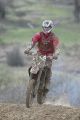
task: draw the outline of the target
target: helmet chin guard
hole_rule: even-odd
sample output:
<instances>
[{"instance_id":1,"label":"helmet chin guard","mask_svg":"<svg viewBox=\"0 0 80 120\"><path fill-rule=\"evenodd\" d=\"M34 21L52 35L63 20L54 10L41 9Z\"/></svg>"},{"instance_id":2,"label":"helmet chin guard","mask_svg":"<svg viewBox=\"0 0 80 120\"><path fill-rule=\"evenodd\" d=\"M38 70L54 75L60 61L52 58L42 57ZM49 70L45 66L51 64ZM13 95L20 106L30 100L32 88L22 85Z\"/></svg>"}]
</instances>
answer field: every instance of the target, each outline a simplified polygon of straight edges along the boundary
<instances>
[{"instance_id":1,"label":"helmet chin guard","mask_svg":"<svg viewBox=\"0 0 80 120\"><path fill-rule=\"evenodd\" d=\"M51 31L53 27L53 22L50 20L44 20L42 24L43 32L46 33L52 32Z\"/></svg>"}]
</instances>

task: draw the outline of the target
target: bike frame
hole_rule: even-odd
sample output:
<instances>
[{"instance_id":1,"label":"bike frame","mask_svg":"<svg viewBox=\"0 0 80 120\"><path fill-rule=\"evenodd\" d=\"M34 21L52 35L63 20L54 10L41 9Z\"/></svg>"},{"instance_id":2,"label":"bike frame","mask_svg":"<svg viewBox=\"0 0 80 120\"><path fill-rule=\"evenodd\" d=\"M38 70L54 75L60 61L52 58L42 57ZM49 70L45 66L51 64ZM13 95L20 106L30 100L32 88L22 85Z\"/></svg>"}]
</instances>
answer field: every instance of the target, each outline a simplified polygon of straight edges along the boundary
<instances>
[{"instance_id":1,"label":"bike frame","mask_svg":"<svg viewBox=\"0 0 80 120\"><path fill-rule=\"evenodd\" d=\"M32 87L34 89L35 92L35 97L38 94L38 91L40 86L40 82L41 82L41 75L42 75L42 73L45 67L48 67L46 66L47 57L46 56L41 57L41 59L43 60L44 63L43 66L41 68L39 68L39 74L38 73L37 84L35 85L35 88ZM45 76L44 75L43 86L42 86L43 89L43 87L45 82ZM35 54L33 54L29 52L29 54L28 55L31 55L34 56ZM29 103L29 98L28 98L28 103ZM30 106L27 103L28 107ZM29 97L31 96L28 94ZM55 59L54 57L53 59ZM29 93L32 94L32 93ZM47 75L45 74L45 75ZM46 71L45 71L46 72ZM33 99L33 98L32 98ZM41 104L42 104L42 103Z\"/></svg>"}]
</instances>

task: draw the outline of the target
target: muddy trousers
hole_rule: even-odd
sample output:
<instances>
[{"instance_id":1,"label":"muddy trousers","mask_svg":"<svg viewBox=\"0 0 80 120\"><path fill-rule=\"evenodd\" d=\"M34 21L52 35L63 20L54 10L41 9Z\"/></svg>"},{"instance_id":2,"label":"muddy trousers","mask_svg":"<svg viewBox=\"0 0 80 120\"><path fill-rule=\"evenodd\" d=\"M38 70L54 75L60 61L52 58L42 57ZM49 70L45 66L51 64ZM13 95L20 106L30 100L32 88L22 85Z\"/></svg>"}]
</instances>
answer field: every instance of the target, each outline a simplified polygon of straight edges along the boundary
<instances>
[{"instance_id":1,"label":"muddy trousers","mask_svg":"<svg viewBox=\"0 0 80 120\"><path fill-rule=\"evenodd\" d=\"M42 75L43 78L44 76L44 72L46 68L46 72L45 83L45 89L48 90L49 90L50 83L51 75L51 68L46 67L43 72ZM36 73L38 74L34 74L30 72L31 68L31 66L28 70L28 71L30 78L30 79L34 79L35 80L35 84L36 84L39 72ZM42 78L41 79L42 81Z\"/></svg>"},{"instance_id":2,"label":"muddy trousers","mask_svg":"<svg viewBox=\"0 0 80 120\"><path fill-rule=\"evenodd\" d=\"M51 68L49 68L47 67L45 80L45 88L48 89L49 89L51 76ZM34 79L36 84L37 80L39 72L36 74L34 74L30 72L31 68L31 66L28 70L28 71L30 78L30 79ZM41 75L44 77L43 75L45 74ZM44 68L44 70L45 70L45 69ZM44 72L43 71L43 73L44 73Z\"/></svg>"}]
</instances>

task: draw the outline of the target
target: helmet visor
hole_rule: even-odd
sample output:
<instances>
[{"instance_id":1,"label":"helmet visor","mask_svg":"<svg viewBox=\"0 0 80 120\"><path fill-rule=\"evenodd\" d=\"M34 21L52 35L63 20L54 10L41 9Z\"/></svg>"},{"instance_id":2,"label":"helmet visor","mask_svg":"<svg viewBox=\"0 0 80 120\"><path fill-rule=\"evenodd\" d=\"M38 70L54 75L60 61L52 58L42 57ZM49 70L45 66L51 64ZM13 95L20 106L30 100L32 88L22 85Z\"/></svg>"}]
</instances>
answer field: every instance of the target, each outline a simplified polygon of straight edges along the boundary
<instances>
[{"instance_id":1,"label":"helmet visor","mask_svg":"<svg viewBox=\"0 0 80 120\"><path fill-rule=\"evenodd\" d=\"M48 33L52 30L52 26L48 26L50 27L43 27L43 31L46 33Z\"/></svg>"}]
</instances>

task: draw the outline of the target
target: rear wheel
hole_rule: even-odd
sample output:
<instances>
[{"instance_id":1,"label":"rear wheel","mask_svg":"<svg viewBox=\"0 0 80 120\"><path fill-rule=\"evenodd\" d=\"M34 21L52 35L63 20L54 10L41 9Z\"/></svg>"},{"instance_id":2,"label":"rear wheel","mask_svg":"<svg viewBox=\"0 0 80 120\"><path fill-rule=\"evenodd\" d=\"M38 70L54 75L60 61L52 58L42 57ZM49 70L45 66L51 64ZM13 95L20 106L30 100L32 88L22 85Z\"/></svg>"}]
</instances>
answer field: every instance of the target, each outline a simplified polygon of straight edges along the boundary
<instances>
[{"instance_id":1,"label":"rear wheel","mask_svg":"<svg viewBox=\"0 0 80 120\"><path fill-rule=\"evenodd\" d=\"M37 94L37 100L38 104L43 104L45 99L45 94L44 96L43 90L39 90Z\"/></svg>"}]
</instances>

